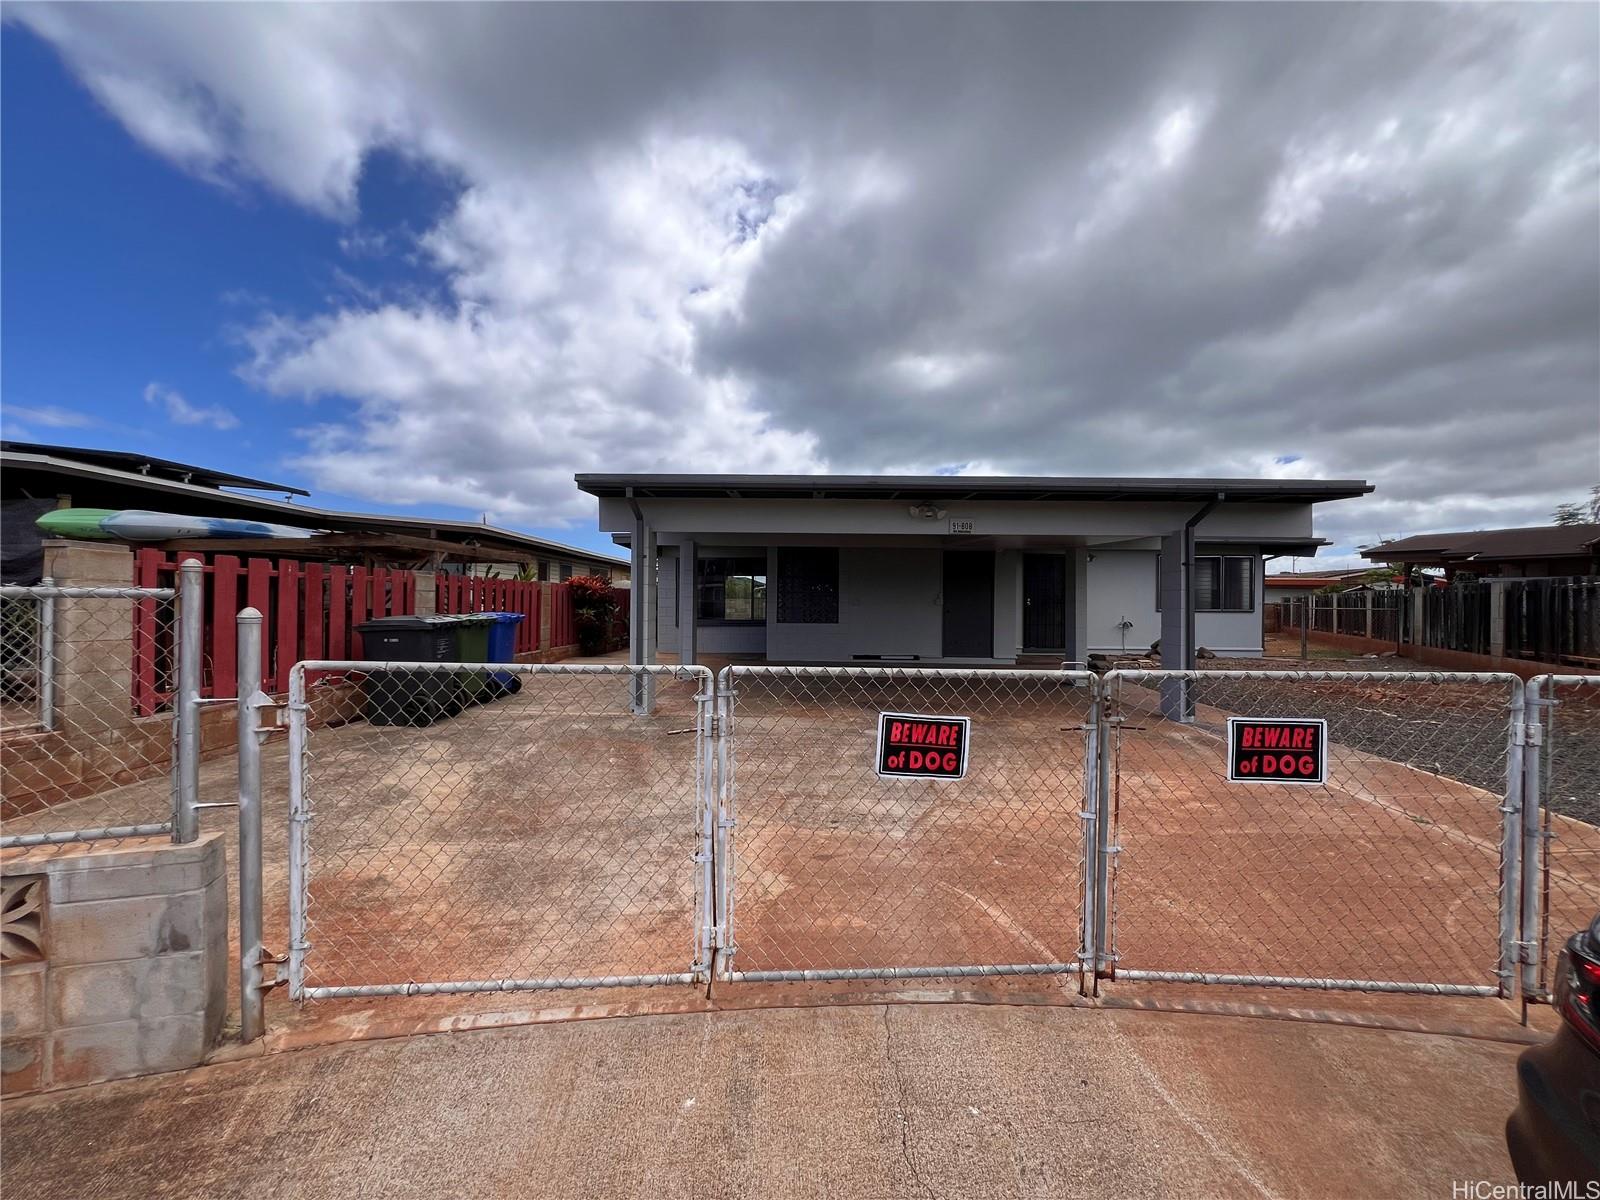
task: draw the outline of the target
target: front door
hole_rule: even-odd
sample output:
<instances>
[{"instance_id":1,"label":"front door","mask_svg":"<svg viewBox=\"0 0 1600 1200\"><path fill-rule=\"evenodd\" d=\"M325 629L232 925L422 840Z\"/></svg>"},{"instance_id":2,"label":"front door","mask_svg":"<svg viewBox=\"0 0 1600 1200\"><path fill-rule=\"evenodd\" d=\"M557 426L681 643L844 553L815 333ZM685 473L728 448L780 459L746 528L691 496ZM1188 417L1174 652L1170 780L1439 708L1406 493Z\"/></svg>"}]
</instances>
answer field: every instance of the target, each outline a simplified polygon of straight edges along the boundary
<instances>
[{"instance_id":1,"label":"front door","mask_svg":"<svg viewBox=\"0 0 1600 1200\"><path fill-rule=\"evenodd\" d=\"M993 627L994 555L992 551L946 551L943 555L943 656L949 658L993 658Z\"/></svg>"},{"instance_id":2,"label":"front door","mask_svg":"<svg viewBox=\"0 0 1600 1200\"><path fill-rule=\"evenodd\" d=\"M1059 554L1040 554L1028 553L1023 556L1023 595L1024 599L1023 644L1025 649L1040 651L1064 651L1066 619L1066 557Z\"/></svg>"}]
</instances>

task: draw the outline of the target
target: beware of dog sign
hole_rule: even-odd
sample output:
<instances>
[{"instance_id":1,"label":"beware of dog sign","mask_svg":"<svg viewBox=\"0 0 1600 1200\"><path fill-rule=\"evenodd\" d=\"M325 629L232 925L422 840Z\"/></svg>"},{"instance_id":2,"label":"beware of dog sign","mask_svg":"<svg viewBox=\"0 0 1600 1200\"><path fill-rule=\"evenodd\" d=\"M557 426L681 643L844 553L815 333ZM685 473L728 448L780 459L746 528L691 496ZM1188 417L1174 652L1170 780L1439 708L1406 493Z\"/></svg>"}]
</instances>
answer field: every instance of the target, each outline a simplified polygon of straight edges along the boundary
<instances>
[{"instance_id":1,"label":"beware of dog sign","mask_svg":"<svg viewBox=\"0 0 1600 1200\"><path fill-rule=\"evenodd\" d=\"M1228 722L1228 780L1232 782L1292 784L1321 784L1326 782L1327 722L1321 719L1301 718L1251 718L1229 717Z\"/></svg>"},{"instance_id":2,"label":"beware of dog sign","mask_svg":"<svg viewBox=\"0 0 1600 1200\"><path fill-rule=\"evenodd\" d=\"M919 715L896 713L879 713L875 766L878 776L932 779L962 779L966 773L970 720L964 717Z\"/></svg>"}]
</instances>

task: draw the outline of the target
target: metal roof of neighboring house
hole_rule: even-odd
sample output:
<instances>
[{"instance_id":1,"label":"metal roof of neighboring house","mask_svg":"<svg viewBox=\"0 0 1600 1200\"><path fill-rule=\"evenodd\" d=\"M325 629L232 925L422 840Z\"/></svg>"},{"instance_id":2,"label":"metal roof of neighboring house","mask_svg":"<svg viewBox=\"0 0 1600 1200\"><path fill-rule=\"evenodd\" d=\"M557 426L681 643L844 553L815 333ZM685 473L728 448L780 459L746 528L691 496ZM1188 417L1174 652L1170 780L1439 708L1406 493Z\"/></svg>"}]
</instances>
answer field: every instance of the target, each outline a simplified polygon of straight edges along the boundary
<instances>
[{"instance_id":1,"label":"metal roof of neighboring house","mask_svg":"<svg viewBox=\"0 0 1600 1200\"><path fill-rule=\"evenodd\" d=\"M148 492L152 503L172 501L179 511L186 508L197 515L252 516L287 524L351 534L380 533L438 538L440 551L448 551L453 544L491 550L495 548L625 568L629 561L607 554L475 522L340 511L220 491L214 487L101 465L75 457L77 452L65 447L35 446L24 452L19 443L0 443L0 461L10 481L28 473L79 478L101 484ZM301 547L310 543L276 543L283 547Z\"/></svg>"},{"instance_id":2,"label":"metal roof of neighboring house","mask_svg":"<svg viewBox=\"0 0 1600 1200\"><path fill-rule=\"evenodd\" d=\"M1362 557L1379 562L1394 562L1432 560L1460 562L1579 557L1592 553L1600 538L1600 524L1575 524L1506 529L1421 534L1361 550Z\"/></svg>"},{"instance_id":3,"label":"metal roof of neighboring house","mask_svg":"<svg viewBox=\"0 0 1600 1200\"><path fill-rule=\"evenodd\" d=\"M1235 500L1306 503L1356 497L1373 491L1373 485L1359 480L1176 478L956 476L920 476L605 474L586 473L574 476L581 491L606 497L668 498L727 498L876 499L931 498L1027 501L1208 501L1220 494Z\"/></svg>"},{"instance_id":4,"label":"metal roof of neighboring house","mask_svg":"<svg viewBox=\"0 0 1600 1200\"><path fill-rule=\"evenodd\" d=\"M311 495L306 490L290 485L260 480L134 452L60 446L4 440L0 442L0 451L47 455L104 466L147 476L170 477L174 480L211 488L231 487L304 496Z\"/></svg>"}]
</instances>

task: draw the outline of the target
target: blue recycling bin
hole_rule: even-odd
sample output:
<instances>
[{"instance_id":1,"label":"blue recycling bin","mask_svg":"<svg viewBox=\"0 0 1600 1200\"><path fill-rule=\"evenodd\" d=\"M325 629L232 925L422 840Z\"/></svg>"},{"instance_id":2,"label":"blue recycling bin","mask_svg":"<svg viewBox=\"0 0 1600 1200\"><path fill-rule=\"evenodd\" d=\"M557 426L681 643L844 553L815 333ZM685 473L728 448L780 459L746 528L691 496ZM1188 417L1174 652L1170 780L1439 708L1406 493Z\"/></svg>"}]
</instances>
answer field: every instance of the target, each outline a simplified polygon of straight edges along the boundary
<instances>
[{"instance_id":1,"label":"blue recycling bin","mask_svg":"<svg viewBox=\"0 0 1600 1200\"><path fill-rule=\"evenodd\" d=\"M479 614L496 620L488 629L488 652L486 661L493 663L511 663L515 661L515 641L517 625L525 619L524 613L502 611ZM509 672L497 672L492 674L496 695L513 694L521 689L521 677Z\"/></svg>"}]
</instances>

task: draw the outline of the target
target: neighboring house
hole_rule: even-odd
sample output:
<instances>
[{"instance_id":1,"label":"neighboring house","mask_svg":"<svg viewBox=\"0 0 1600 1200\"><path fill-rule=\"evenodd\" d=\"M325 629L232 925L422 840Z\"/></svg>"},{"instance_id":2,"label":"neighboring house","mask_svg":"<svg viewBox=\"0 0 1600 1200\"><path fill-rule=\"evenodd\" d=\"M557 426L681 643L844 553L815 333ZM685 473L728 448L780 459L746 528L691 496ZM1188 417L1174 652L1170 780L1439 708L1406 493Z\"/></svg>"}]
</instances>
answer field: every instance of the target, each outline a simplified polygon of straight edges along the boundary
<instances>
[{"instance_id":1,"label":"neighboring house","mask_svg":"<svg viewBox=\"0 0 1600 1200\"><path fill-rule=\"evenodd\" d=\"M454 572L496 564L505 578L530 565L541 580L558 581L577 573L596 573L625 578L629 566L625 560L537 537L472 522L333 511L288 501L288 497L309 495L302 489L135 453L0 441L0 486L3 490L5 583L31 584L40 577L42 535L34 523L39 515L59 507L142 509L196 516L245 518L327 531L308 540L208 539L159 543L165 549L249 554Z\"/></svg>"},{"instance_id":2,"label":"neighboring house","mask_svg":"<svg viewBox=\"0 0 1600 1200\"><path fill-rule=\"evenodd\" d=\"M1269 605L1290 598L1328 590L1336 591L1357 590L1362 588L1383 591L1402 587L1402 579L1397 575L1393 579L1381 580L1374 577L1374 567L1312 572L1293 572L1267 575L1265 581L1265 600Z\"/></svg>"},{"instance_id":3,"label":"neighboring house","mask_svg":"<svg viewBox=\"0 0 1600 1200\"><path fill-rule=\"evenodd\" d=\"M599 527L632 550L634 578L657 584L649 596L635 595L635 661L654 661L651 642L687 662L702 654L745 656L794 663L917 662L1014 663L1025 654L1083 662L1089 654L1141 650L1160 638L1165 662L1180 662L1201 645L1220 655L1259 656L1263 647L1263 558L1316 553L1311 511L1317 502L1360 496L1373 489L1364 481L1074 478L605 475L583 474L577 485L599 499ZM1193 554L1192 580L1183 569L1186 543Z\"/></svg>"},{"instance_id":4,"label":"neighboring house","mask_svg":"<svg viewBox=\"0 0 1600 1200\"><path fill-rule=\"evenodd\" d=\"M1389 542L1360 551L1362 556L1374 562L1442 568L1447 579L1462 571L1481 577L1552 577L1600 574L1600 524L1576 524L1522 528L1424 534Z\"/></svg>"}]
</instances>

